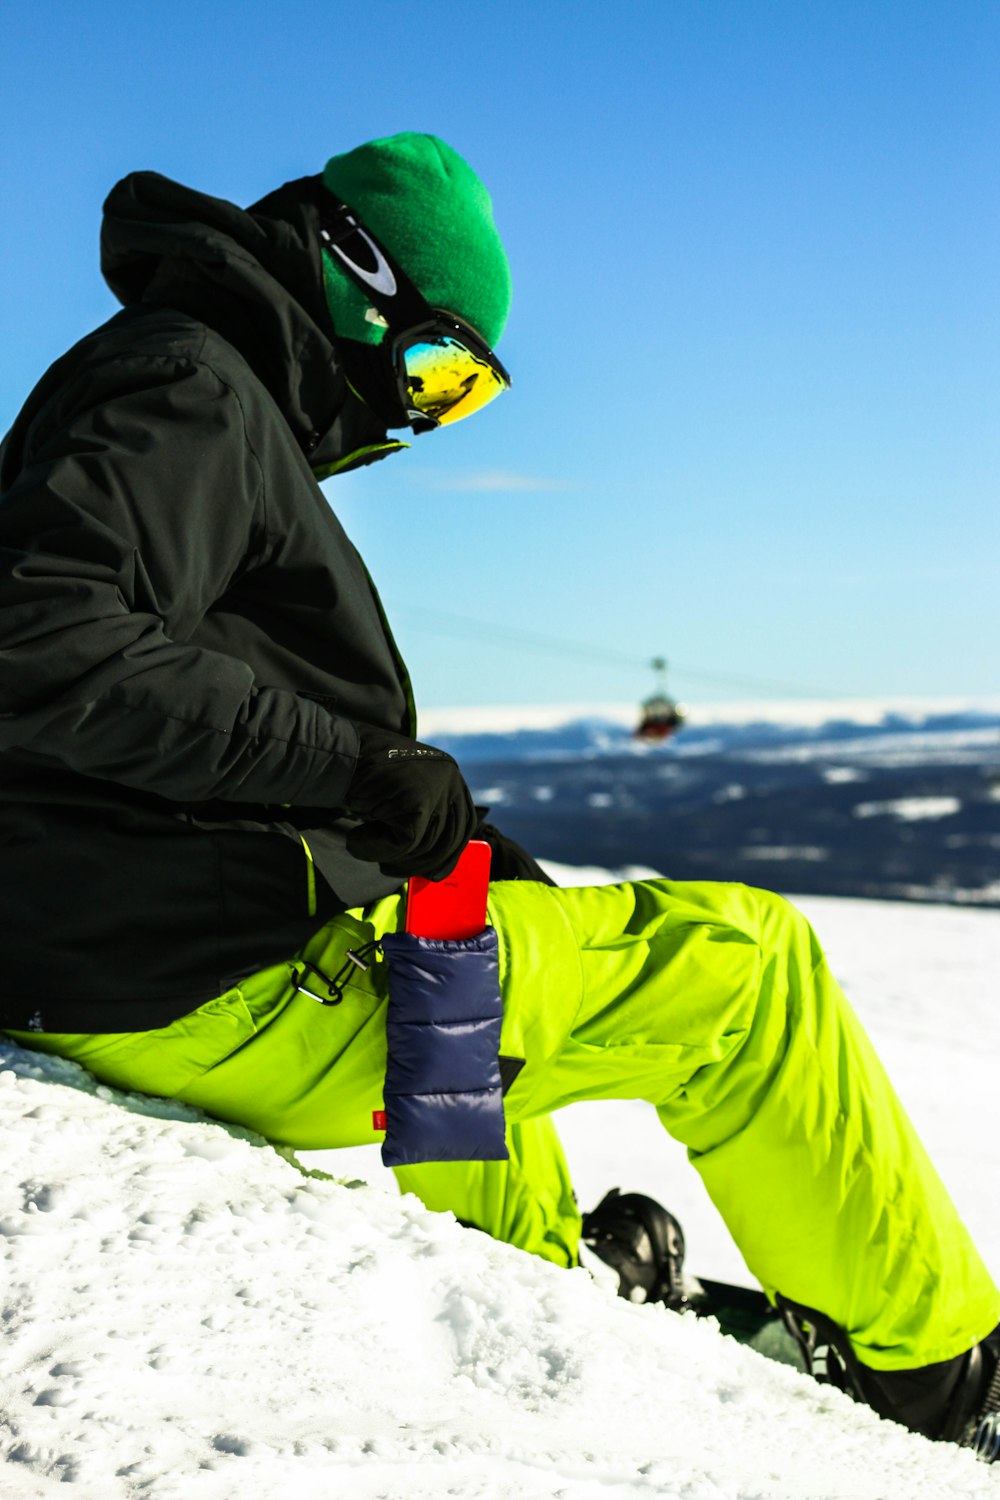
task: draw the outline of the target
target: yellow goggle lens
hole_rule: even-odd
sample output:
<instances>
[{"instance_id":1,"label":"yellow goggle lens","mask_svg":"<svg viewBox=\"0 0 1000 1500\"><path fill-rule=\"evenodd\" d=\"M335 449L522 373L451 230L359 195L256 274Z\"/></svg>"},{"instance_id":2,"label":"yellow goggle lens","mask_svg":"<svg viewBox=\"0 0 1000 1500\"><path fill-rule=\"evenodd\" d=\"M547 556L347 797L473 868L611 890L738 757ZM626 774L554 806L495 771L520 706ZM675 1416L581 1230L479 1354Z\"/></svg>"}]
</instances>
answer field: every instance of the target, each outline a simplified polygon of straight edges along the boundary
<instances>
[{"instance_id":1,"label":"yellow goggle lens","mask_svg":"<svg viewBox=\"0 0 1000 1500\"><path fill-rule=\"evenodd\" d=\"M457 421L481 409L507 388L507 383L493 366L455 338L443 334L429 337L406 347L403 352L406 390L411 408L443 425Z\"/></svg>"}]
</instances>

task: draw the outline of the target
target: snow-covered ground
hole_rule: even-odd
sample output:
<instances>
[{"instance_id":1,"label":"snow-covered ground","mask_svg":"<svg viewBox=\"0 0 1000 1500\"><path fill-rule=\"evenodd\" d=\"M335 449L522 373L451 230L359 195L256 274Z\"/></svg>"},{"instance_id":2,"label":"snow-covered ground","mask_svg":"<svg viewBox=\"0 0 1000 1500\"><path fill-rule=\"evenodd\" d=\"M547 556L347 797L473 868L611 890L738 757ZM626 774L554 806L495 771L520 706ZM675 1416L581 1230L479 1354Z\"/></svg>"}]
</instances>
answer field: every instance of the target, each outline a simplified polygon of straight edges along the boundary
<instances>
[{"instance_id":1,"label":"snow-covered ground","mask_svg":"<svg viewBox=\"0 0 1000 1500\"><path fill-rule=\"evenodd\" d=\"M718 1335L711 1324L621 1302L580 1272L560 1272L395 1195L372 1152L324 1153L324 1165L356 1185L305 1177L259 1140L175 1106L102 1088L75 1066L5 1045L0 1046L0 1127L6 1168L0 1193L0 1260L3 1266L0 1420L2 1500L70 1493L101 1500L148 1496L161 1500L442 1500L584 1500L655 1496L681 1500L916 1500L1000 1495L1000 1469L978 1465L969 1454L923 1441ZM1000 1274L1000 1213L995 1186L1000 1149L1000 1113L993 1082L1000 1038L1000 912L802 899L996 1274ZM585 1204L616 1182L660 1195L685 1221L692 1265L709 1275L745 1277L740 1260L687 1163L644 1106L603 1104L565 1110L560 1123Z\"/></svg>"}]
</instances>

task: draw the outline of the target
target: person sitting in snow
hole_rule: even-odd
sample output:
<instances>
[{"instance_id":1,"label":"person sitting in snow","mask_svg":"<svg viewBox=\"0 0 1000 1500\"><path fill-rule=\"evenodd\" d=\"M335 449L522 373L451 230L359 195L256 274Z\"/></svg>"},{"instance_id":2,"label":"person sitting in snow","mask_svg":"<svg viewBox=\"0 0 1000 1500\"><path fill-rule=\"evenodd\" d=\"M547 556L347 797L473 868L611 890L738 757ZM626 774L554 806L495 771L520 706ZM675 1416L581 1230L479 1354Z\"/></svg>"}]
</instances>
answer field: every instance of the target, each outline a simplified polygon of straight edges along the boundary
<instances>
[{"instance_id":1,"label":"person sitting in snow","mask_svg":"<svg viewBox=\"0 0 1000 1500\"><path fill-rule=\"evenodd\" d=\"M510 384L495 352L511 302L508 265L484 185L454 149L430 135L401 134L332 157L321 174L291 182L245 210L144 171L119 182L106 201L101 267L124 309L58 359L32 393L0 450L0 721L4 983L0 1025L23 1044L76 1059L109 1084L182 1100L295 1149L353 1146L379 1139L386 1061L386 963L354 968L346 957L401 929L407 876L445 877L477 830L494 845L490 916L498 945L507 1159L467 1160L481 1148L448 1125L449 1095L438 1096L448 1160L400 1160L399 1183L429 1206L562 1266L578 1264L582 1224L551 1112L579 1099L645 1098L687 1150L753 1273L801 1333L837 1349L842 1380L858 1399L927 1436L964 1441L997 1402L1000 1296L800 913L777 896L738 885L647 880L598 888L553 888L531 857L482 823L456 761L418 739L410 684L371 579L318 484L403 448L395 429L432 430L479 410ZM678 1245L640 1200L610 1197L586 1220L589 1244L620 1273L623 1295L676 1288ZM460 566L484 565L477 539L441 538Z\"/></svg>"}]
</instances>

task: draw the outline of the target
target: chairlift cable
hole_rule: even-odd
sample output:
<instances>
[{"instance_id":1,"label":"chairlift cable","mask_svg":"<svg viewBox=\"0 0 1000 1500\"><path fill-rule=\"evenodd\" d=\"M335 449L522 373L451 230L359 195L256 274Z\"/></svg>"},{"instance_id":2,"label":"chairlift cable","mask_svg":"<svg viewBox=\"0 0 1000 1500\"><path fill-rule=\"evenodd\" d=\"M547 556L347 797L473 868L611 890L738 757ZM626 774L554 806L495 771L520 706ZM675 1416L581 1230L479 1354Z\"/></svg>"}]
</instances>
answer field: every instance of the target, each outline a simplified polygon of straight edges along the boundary
<instances>
[{"instance_id":1,"label":"chairlift cable","mask_svg":"<svg viewBox=\"0 0 1000 1500\"><path fill-rule=\"evenodd\" d=\"M402 618L411 617L416 628L439 634L468 636L472 634L536 654L569 655L649 671L650 657L641 658L552 636L419 605L400 605L392 612ZM779 693L806 698L848 696L827 693L819 694L813 689L772 680L685 666L670 657L671 671L691 679Z\"/></svg>"}]
</instances>

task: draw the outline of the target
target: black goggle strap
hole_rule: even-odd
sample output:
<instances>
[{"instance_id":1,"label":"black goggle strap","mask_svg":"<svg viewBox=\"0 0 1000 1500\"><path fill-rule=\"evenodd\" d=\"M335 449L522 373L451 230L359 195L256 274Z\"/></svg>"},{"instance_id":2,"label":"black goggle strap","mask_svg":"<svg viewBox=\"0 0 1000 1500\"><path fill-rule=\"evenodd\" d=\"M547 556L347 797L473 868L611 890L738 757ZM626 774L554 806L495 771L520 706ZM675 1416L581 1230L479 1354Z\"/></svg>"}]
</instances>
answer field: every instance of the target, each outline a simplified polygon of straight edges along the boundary
<instances>
[{"instance_id":1,"label":"black goggle strap","mask_svg":"<svg viewBox=\"0 0 1000 1500\"><path fill-rule=\"evenodd\" d=\"M327 202L319 202L319 234L322 246L361 289L386 321L391 332L398 333L410 327L432 322L438 315L395 260L385 249L359 222L347 205L340 203L323 189Z\"/></svg>"},{"instance_id":2,"label":"black goggle strap","mask_svg":"<svg viewBox=\"0 0 1000 1500\"><path fill-rule=\"evenodd\" d=\"M385 346L390 352L404 407L415 433L438 427L439 421L409 408L403 366L397 363L397 350L406 345L409 335L425 332L456 337L478 356L491 365L508 388L511 379L498 358L478 334L453 315L443 313L428 302L395 259L360 222L349 207L335 198L322 186L317 186L314 202L318 212L320 243L369 299L388 326L389 336Z\"/></svg>"}]
</instances>

